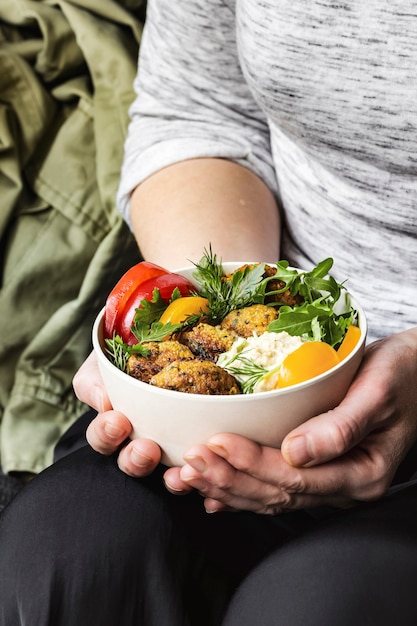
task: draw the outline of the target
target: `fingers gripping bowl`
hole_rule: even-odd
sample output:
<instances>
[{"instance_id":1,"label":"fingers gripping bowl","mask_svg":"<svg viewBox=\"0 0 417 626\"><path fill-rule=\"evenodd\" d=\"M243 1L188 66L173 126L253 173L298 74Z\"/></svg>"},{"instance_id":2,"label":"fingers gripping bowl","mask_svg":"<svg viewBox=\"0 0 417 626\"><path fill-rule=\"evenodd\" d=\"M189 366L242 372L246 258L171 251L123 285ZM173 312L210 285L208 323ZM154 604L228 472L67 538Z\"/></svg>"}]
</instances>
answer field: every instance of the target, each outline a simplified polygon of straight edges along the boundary
<instances>
[{"instance_id":1,"label":"fingers gripping bowl","mask_svg":"<svg viewBox=\"0 0 417 626\"><path fill-rule=\"evenodd\" d=\"M151 385L129 375L117 367L109 359L106 347L105 318L105 308L100 312L94 324L92 336L93 346L97 355L99 369L113 408L127 415L133 426L132 437L148 438L158 443L162 451L162 462L169 466L184 464L183 455L192 445L206 442L211 435L221 432L229 432L242 435L264 445L279 447L286 434L311 417L334 408L343 398L361 362L365 345L367 326L364 310L351 294L344 292L344 301L356 311L356 323L360 331L359 339L348 355L326 371L308 380L288 386L259 393L240 393L232 395L201 395L197 393L184 393ZM175 271L195 284L195 265ZM244 263L223 263L223 272L228 273L242 267Z\"/></svg>"}]
</instances>

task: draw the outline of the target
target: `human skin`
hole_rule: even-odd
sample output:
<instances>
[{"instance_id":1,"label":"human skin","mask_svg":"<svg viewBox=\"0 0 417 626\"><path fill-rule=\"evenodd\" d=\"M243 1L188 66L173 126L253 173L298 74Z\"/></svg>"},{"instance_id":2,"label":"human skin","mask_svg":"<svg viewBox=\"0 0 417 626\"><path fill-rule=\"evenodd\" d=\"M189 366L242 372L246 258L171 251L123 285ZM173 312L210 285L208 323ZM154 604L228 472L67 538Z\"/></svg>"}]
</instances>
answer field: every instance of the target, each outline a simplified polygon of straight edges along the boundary
<instances>
[{"instance_id":1,"label":"human skin","mask_svg":"<svg viewBox=\"0 0 417 626\"><path fill-rule=\"evenodd\" d=\"M379 498L387 490L398 466L417 437L417 327L368 345L362 365L344 400L331 412L316 416L287 435L280 450L264 447L237 435L217 434L204 445L195 446L186 453L184 467L169 468L164 476L166 486L172 493L185 494L196 488L204 497L204 505L208 513L223 510L249 510L266 515L318 505L349 506L355 502ZM160 171L140 185L132 195L132 225L144 258L172 269L199 259L203 248L211 242L213 249L224 261L237 259L272 260L279 258L279 215L274 199L267 188L253 173L238 165L217 159L200 159L180 163ZM100 412L87 429L87 440L96 451L106 454L114 452L131 434L131 424L124 415L112 410L99 375L93 353L74 378L74 387L79 398ZM153 441L136 439L124 446L117 457L120 469L130 475L140 477L151 473L160 460L160 449Z\"/></svg>"},{"instance_id":2,"label":"human skin","mask_svg":"<svg viewBox=\"0 0 417 626\"><path fill-rule=\"evenodd\" d=\"M147 179L133 192L131 202L131 220L136 239L144 258L172 270L200 260L204 249L211 243L213 251L224 261L256 260L275 262L279 257L280 225L279 212L273 195L263 182L248 169L226 160L201 158L184 161L163 169Z\"/></svg>"}]
</instances>

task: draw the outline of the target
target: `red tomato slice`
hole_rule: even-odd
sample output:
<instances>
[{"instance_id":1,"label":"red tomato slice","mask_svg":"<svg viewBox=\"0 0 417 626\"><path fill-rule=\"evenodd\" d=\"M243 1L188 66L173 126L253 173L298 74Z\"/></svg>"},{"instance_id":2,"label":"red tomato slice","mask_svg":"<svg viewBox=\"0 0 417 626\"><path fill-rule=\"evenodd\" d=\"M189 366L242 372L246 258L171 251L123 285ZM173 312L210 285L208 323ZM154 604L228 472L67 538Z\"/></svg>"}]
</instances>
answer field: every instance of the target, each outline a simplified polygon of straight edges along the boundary
<instances>
[{"instance_id":1,"label":"red tomato slice","mask_svg":"<svg viewBox=\"0 0 417 626\"><path fill-rule=\"evenodd\" d=\"M110 293L106 301L104 320L104 333L107 338L112 337L114 331L118 324L118 318L121 316L128 301L139 285L157 276L169 274L168 270L149 262L143 261L130 268L120 279Z\"/></svg>"},{"instance_id":2,"label":"red tomato slice","mask_svg":"<svg viewBox=\"0 0 417 626\"><path fill-rule=\"evenodd\" d=\"M187 279L180 275L172 273L167 273L152 278L140 284L127 301L121 314L117 318L117 323L115 329L116 333L121 336L125 343L133 344L137 344L137 338L132 334L131 327L135 314L136 309L139 308L142 300L151 300L155 288L159 289L162 299L168 302L170 299L175 288L179 289L181 296L188 296L197 290L195 286Z\"/></svg>"},{"instance_id":3,"label":"red tomato slice","mask_svg":"<svg viewBox=\"0 0 417 626\"><path fill-rule=\"evenodd\" d=\"M143 283L142 288L147 289L153 282L153 287L159 289L161 296L164 301L169 301L175 288L177 286L182 296L188 296L195 292L196 292L196 287L186 278L181 275L173 273L168 273L170 274L161 275L151 280L147 281L147 283Z\"/></svg>"}]
</instances>

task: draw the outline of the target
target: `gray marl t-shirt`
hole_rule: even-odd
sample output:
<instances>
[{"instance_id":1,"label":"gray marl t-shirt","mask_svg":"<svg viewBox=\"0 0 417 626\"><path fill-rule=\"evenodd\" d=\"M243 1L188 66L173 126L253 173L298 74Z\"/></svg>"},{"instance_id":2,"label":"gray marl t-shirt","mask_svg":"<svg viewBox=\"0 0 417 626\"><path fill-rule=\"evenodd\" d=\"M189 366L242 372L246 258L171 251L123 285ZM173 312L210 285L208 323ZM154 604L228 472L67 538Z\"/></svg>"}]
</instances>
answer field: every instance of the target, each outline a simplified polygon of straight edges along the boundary
<instances>
[{"instance_id":1,"label":"gray marl t-shirt","mask_svg":"<svg viewBox=\"0 0 417 626\"><path fill-rule=\"evenodd\" d=\"M129 194L140 181L166 165L191 157L216 156L232 159L254 170L275 192L283 208L286 221L281 256L297 266L306 268L329 255L335 259L334 276L346 283L364 305L370 324L370 338L380 337L417 324L417 3L406 0L352 0L343 3L330 0L179 0L148 0L148 13L139 61L140 70L135 85L138 95L133 105L118 200L121 212L129 222Z\"/></svg>"}]
</instances>

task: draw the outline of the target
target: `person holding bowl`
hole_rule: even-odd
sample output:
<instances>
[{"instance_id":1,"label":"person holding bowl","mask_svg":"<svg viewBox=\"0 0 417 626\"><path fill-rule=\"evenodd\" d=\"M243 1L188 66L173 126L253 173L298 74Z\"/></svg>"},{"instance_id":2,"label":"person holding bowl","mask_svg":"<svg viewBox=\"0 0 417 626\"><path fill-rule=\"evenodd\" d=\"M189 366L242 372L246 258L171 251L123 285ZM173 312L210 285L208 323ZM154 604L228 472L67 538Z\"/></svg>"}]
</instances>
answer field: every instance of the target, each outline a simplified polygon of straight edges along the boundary
<instances>
[{"instance_id":1,"label":"person holding bowl","mask_svg":"<svg viewBox=\"0 0 417 626\"><path fill-rule=\"evenodd\" d=\"M416 624L417 610L413 594L417 570L417 289L417 184L415 174L415 24L417 14L412 3L353 3L345 5L256 1L184 0L173 5L166 0L149 0L147 16L118 199L120 209L134 232L143 258L173 270L198 260L208 241L222 260L287 258L295 267L306 267L326 255L335 258L335 267L366 309L370 338L361 367L343 401L329 414L319 414L287 435L280 450L263 447L240 436L222 433L187 451L183 467L162 468L159 448L152 440L130 440L131 424L125 416L112 410L99 376L93 353L73 380L78 397L98 412L88 424L86 445L44 472L23 490L1 516L0 625L26 623L73 626L81 624L252 625Z\"/></svg>"}]
</instances>

